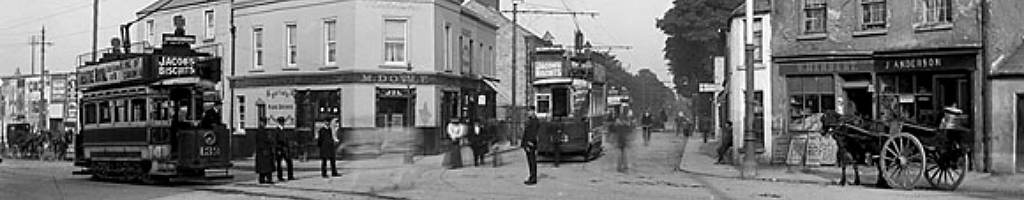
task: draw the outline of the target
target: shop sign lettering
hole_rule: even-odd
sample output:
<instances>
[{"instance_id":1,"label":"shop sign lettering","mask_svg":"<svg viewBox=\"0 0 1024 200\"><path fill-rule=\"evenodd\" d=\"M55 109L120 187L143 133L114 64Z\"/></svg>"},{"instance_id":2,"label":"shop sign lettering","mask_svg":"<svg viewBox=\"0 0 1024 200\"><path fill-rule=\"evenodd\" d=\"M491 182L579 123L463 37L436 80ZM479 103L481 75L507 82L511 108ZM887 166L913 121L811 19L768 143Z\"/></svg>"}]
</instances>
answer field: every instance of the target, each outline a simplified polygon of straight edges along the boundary
<instances>
[{"instance_id":1,"label":"shop sign lettering","mask_svg":"<svg viewBox=\"0 0 1024 200\"><path fill-rule=\"evenodd\" d=\"M289 89L267 89L265 92L266 96L271 99L274 99L278 97L289 98L293 98L294 94L295 94L295 90Z\"/></svg>"},{"instance_id":2,"label":"shop sign lettering","mask_svg":"<svg viewBox=\"0 0 1024 200\"><path fill-rule=\"evenodd\" d=\"M386 89L378 88L378 96L381 97L404 97L409 96L410 93L408 89Z\"/></svg>"},{"instance_id":3,"label":"shop sign lettering","mask_svg":"<svg viewBox=\"0 0 1024 200\"><path fill-rule=\"evenodd\" d=\"M396 75L374 74L365 74L361 76L361 82L374 83L393 83L414 84L427 83L429 77L418 75Z\"/></svg>"},{"instance_id":4,"label":"shop sign lettering","mask_svg":"<svg viewBox=\"0 0 1024 200\"><path fill-rule=\"evenodd\" d=\"M178 66L191 66L196 64L196 57L178 57L166 56L162 56L158 62L159 67Z\"/></svg>"},{"instance_id":5,"label":"shop sign lettering","mask_svg":"<svg viewBox=\"0 0 1024 200\"><path fill-rule=\"evenodd\" d=\"M195 74L195 71L193 67L160 67L158 73L158 75L163 76L182 76L191 75Z\"/></svg>"},{"instance_id":6,"label":"shop sign lettering","mask_svg":"<svg viewBox=\"0 0 1024 200\"><path fill-rule=\"evenodd\" d=\"M942 67L943 63L941 58L914 58L910 59L888 60L884 61L884 66L886 70L918 70L933 69Z\"/></svg>"}]
</instances>

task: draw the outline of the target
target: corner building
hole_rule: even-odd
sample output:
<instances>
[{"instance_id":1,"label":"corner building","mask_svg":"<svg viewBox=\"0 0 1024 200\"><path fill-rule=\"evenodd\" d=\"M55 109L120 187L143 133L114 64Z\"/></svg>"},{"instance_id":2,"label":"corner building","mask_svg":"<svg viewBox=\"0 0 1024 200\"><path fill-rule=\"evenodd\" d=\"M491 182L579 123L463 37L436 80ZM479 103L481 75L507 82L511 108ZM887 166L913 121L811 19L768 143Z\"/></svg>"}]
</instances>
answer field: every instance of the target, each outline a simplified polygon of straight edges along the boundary
<instances>
[{"instance_id":1,"label":"corner building","mask_svg":"<svg viewBox=\"0 0 1024 200\"><path fill-rule=\"evenodd\" d=\"M232 110L241 127L250 131L256 130L259 116L287 119L283 126L299 135L301 141L312 141L315 122L338 118L351 146L350 153L385 153L384 143L400 140L406 127L413 127L422 138L418 143L418 153L429 154L440 152L446 136L443 132L443 125L453 118L493 118L495 107L495 39L497 27L463 6L463 1L449 0L347 0L337 1L303 0L272 1L258 0L237 0L233 6L237 33L235 76L229 77L234 94ZM496 2L481 1L486 5L496 9ZM278 126L272 119L268 127Z\"/></svg>"}]
</instances>

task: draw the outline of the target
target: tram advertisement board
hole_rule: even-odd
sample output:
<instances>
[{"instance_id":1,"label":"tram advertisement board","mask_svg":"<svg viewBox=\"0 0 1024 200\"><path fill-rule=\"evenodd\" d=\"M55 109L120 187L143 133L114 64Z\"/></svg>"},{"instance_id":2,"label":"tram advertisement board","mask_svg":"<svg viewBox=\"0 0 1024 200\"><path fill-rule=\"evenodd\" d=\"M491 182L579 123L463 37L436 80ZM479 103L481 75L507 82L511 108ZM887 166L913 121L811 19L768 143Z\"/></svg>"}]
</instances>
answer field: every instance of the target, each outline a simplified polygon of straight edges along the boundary
<instances>
[{"instance_id":1,"label":"tram advertisement board","mask_svg":"<svg viewBox=\"0 0 1024 200\"><path fill-rule=\"evenodd\" d=\"M78 86L83 87L89 87L109 84L128 81L137 80L145 78L144 74L145 62L146 57L141 56L132 58L102 63L94 65L82 67L79 71L77 79L79 82Z\"/></svg>"}]
</instances>

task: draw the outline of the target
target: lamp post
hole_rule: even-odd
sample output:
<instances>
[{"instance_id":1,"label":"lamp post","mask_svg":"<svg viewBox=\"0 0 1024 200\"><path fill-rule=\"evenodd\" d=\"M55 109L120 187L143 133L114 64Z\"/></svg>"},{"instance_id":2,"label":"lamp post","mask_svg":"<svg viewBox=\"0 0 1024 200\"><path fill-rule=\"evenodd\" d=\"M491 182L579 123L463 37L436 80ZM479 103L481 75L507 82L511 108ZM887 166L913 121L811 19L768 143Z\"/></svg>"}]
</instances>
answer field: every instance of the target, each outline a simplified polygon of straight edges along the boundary
<instances>
[{"instance_id":1,"label":"lamp post","mask_svg":"<svg viewBox=\"0 0 1024 200\"><path fill-rule=\"evenodd\" d=\"M415 110L415 93L412 86L413 75L411 71L413 67L410 61L406 68L406 75L410 77L407 82L407 111L406 109L407 116L405 116L407 126L405 129L412 142L410 143L403 160L404 164L414 164L414 155L419 143L418 136L414 130L415 128L415 122L413 117Z\"/></svg>"},{"instance_id":2,"label":"lamp post","mask_svg":"<svg viewBox=\"0 0 1024 200\"><path fill-rule=\"evenodd\" d=\"M755 47L753 43L753 0L745 0L745 26L744 35L745 47L745 59L744 57L746 71L745 72L746 79L744 112L745 116L744 121L744 146L743 144L744 155L741 167L741 177L749 179L756 177L757 164L755 159L754 150L755 139L754 123L753 107L756 103L754 97L754 72L755 68L753 59Z\"/></svg>"}]
</instances>

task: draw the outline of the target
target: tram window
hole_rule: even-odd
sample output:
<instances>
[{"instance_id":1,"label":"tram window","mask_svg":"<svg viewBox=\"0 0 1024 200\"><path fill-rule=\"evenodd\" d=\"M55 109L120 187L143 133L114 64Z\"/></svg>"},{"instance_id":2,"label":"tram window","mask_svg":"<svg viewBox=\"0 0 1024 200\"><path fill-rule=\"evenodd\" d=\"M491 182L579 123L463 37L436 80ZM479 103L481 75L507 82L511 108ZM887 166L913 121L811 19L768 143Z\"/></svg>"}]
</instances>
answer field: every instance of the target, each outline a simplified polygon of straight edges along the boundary
<instances>
[{"instance_id":1,"label":"tram window","mask_svg":"<svg viewBox=\"0 0 1024 200\"><path fill-rule=\"evenodd\" d=\"M132 99L130 103L132 109L131 110L132 115L131 116L131 121L145 121L146 119L145 114L147 113L146 108L146 99Z\"/></svg>"},{"instance_id":2,"label":"tram window","mask_svg":"<svg viewBox=\"0 0 1024 200\"><path fill-rule=\"evenodd\" d=\"M111 121L111 109L110 102L108 101L101 101L103 102L99 102L98 107L99 119L98 123L110 123Z\"/></svg>"},{"instance_id":3,"label":"tram window","mask_svg":"<svg viewBox=\"0 0 1024 200\"><path fill-rule=\"evenodd\" d=\"M569 114L569 90L566 88L552 88L552 116L557 117L567 117Z\"/></svg>"},{"instance_id":4,"label":"tram window","mask_svg":"<svg viewBox=\"0 0 1024 200\"><path fill-rule=\"evenodd\" d=\"M166 99L154 99L153 102L153 110L151 118L153 120L166 120L170 118L171 108L173 107L169 104L172 103Z\"/></svg>"},{"instance_id":5,"label":"tram window","mask_svg":"<svg viewBox=\"0 0 1024 200\"><path fill-rule=\"evenodd\" d=\"M538 94L537 97L537 107L536 112L539 113L549 113L550 111L550 107L551 95L549 94Z\"/></svg>"},{"instance_id":6,"label":"tram window","mask_svg":"<svg viewBox=\"0 0 1024 200\"><path fill-rule=\"evenodd\" d=\"M84 111L84 115L82 117L86 125L87 124L96 124L97 122L97 105L93 103L88 103L83 106Z\"/></svg>"},{"instance_id":7,"label":"tram window","mask_svg":"<svg viewBox=\"0 0 1024 200\"><path fill-rule=\"evenodd\" d=\"M128 115L127 102L123 100L115 100L114 103L115 109L114 122L124 122L128 121L127 118Z\"/></svg>"}]
</instances>

